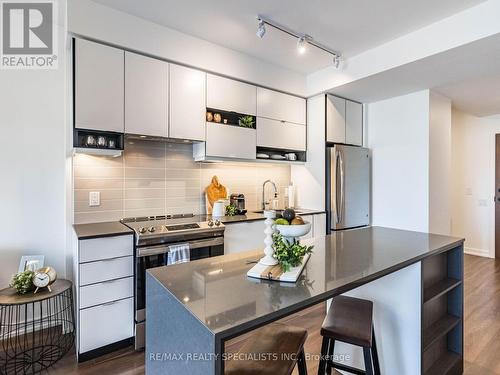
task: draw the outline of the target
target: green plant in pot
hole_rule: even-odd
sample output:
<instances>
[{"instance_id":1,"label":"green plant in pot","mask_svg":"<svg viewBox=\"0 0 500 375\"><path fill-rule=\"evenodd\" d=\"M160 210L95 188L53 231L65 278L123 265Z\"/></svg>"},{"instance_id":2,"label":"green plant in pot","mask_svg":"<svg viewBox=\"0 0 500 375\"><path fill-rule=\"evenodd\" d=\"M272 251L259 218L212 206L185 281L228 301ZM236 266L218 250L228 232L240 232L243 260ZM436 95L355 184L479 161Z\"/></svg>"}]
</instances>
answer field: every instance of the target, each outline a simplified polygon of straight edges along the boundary
<instances>
[{"instance_id":1,"label":"green plant in pot","mask_svg":"<svg viewBox=\"0 0 500 375\"><path fill-rule=\"evenodd\" d=\"M34 272L29 270L17 273L13 276L9 286L15 289L18 294L25 294L30 291L34 290L33 279Z\"/></svg>"},{"instance_id":2,"label":"green plant in pot","mask_svg":"<svg viewBox=\"0 0 500 375\"><path fill-rule=\"evenodd\" d=\"M308 246L300 244L299 240L292 238L286 238L276 232L273 236L273 242L274 256L277 260L283 272L288 272L291 268L299 266L302 262L303 259L306 254L311 254L314 246Z\"/></svg>"},{"instance_id":3,"label":"green plant in pot","mask_svg":"<svg viewBox=\"0 0 500 375\"><path fill-rule=\"evenodd\" d=\"M240 127L253 128L254 122L254 117L249 115L247 115L239 118L239 125Z\"/></svg>"}]
</instances>

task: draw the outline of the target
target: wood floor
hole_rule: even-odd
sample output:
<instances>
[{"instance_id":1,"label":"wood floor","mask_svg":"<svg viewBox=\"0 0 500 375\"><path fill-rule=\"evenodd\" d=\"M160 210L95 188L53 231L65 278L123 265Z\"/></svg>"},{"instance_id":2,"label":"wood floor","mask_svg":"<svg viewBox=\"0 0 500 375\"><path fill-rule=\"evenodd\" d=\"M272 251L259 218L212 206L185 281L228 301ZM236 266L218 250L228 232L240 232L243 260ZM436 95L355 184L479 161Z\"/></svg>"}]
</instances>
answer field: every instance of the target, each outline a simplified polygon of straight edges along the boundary
<instances>
[{"instance_id":1,"label":"wood floor","mask_svg":"<svg viewBox=\"0 0 500 375\"><path fill-rule=\"evenodd\" d=\"M466 255L465 260L465 343L465 375L485 375L500 374L500 260L496 260ZM71 374L88 375L92 374L127 375L144 374L144 353L134 351L130 348L79 365L75 363L75 357L73 353L64 358L50 370L50 374ZM306 344L306 352L312 357L320 352L321 340L319 331L325 312L325 308L322 304L283 319L290 324L307 328L309 332L308 340ZM244 337L232 340L227 347L227 351L236 351ZM317 360L309 360L308 365L308 374L315 374L317 370Z\"/></svg>"}]
</instances>

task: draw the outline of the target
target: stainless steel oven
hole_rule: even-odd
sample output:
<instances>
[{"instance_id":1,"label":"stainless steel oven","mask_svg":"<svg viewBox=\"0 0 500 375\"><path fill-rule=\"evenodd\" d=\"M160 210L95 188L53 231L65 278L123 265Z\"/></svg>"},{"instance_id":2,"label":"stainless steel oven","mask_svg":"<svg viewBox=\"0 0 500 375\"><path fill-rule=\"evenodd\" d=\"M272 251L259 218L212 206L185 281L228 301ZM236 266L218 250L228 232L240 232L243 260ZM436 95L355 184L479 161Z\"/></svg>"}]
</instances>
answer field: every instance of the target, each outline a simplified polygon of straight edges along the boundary
<instances>
[{"instance_id":1,"label":"stainless steel oven","mask_svg":"<svg viewBox=\"0 0 500 375\"><path fill-rule=\"evenodd\" d=\"M131 222L128 218L122 222L136 231L135 262L135 349L144 349L145 341L145 329L146 285L145 281L147 269L156 267L167 266L169 247L173 245L188 244L190 249L190 261L216 256L224 254L224 225L217 221L197 222L194 214L188 217L180 218L157 217L148 219L146 224L144 219Z\"/></svg>"}]
</instances>

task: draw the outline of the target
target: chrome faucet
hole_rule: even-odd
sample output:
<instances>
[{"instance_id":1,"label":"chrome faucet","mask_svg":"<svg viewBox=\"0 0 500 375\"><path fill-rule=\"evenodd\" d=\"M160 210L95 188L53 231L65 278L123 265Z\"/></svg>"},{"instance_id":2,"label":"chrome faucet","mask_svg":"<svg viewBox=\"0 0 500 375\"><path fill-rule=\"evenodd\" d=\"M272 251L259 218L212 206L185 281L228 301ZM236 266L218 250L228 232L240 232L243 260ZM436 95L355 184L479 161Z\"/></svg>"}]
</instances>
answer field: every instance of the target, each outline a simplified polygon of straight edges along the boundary
<instances>
[{"instance_id":1,"label":"chrome faucet","mask_svg":"<svg viewBox=\"0 0 500 375\"><path fill-rule=\"evenodd\" d=\"M265 187L267 183L271 183L274 188L274 195L276 196L278 192L278 190L276 184L271 180L269 179L265 181L264 182L262 186L262 210L265 210L266 208L266 203L270 203L265 201Z\"/></svg>"}]
</instances>

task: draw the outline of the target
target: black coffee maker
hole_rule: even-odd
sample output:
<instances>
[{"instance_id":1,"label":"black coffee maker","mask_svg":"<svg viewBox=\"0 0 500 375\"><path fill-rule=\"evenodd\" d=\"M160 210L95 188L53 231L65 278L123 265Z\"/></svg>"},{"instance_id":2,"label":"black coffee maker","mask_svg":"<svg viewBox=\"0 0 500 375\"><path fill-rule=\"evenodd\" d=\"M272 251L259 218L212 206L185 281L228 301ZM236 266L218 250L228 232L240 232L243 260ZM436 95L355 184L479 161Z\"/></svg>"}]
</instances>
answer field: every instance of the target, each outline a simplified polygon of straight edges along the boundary
<instances>
[{"instance_id":1,"label":"black coffee maker","mask_svg":"<svg viewBox=\"0 0 500 375\"><path fill-rule=\"evenodd\" d=\"M230 204L236 207L236 214L239 215L244 215L247 211L245 208L245 198L244 194L241 194L235 193L230 195Z\"/></svg>"}]
</instances>

